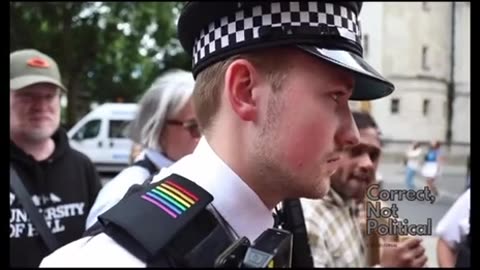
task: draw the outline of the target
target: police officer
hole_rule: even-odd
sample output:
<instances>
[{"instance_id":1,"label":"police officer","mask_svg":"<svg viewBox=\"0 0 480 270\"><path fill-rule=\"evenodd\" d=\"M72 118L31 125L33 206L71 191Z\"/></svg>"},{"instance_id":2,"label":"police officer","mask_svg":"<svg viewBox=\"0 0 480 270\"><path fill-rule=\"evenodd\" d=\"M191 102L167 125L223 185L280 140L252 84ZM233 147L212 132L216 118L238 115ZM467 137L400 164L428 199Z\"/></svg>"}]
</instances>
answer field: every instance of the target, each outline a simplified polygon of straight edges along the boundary
<instances>
[{"instance_id":1,"label":"police officer","mask_svg":"<svg viewBox=\"0 0 480 270\"><path fill-rule=\"evenodd\" d=\"M329 178L337 169L340 150L345 146L356 144L359 136L348 105L348 100L371 100L389 95L395 88L363 60L358 16L361 9L361 2L188 2L184 8L178 21L178 36L183 47L193 58L193 74L196 80L193 99L199 124L204 134L193 153L183 158L154 177L151 185L135 191L98 219L104 226L103 232L71 243L44 259L41 266L81 266L144 267L152 257L164 257L161 266L212 266L212 258L221 252L216 246L226 247L222 241L204 243L220 224L230 241L245 236L252 242L263 232L274 225L272 210L280 201L289 198L321 198L329 189ZM191 263L210 256L209 263ZM207 216L201 209L206 209L214 218L198 218ZM195 230L203 230L209 232L201 237Z\"/></svg>"}]
</instances>

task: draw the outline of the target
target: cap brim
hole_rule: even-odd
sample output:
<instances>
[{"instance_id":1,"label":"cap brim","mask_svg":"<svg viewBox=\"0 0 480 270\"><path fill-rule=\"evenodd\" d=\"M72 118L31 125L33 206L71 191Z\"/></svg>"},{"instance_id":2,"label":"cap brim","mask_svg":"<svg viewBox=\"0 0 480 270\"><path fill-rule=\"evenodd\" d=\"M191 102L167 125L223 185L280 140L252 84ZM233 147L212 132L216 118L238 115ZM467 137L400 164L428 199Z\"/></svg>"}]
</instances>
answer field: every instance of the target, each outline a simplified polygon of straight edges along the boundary
<instances>
[{"instance_id":1,"label":"cap brim","mask_svg":"<svg viewBox=\"0 0 480 270\"><path fill-rule=\"evenodd\" d=\"M15 78L10 80L10 89L14 91L18 90L31 85L39 83L50 83L55 85L59 87L62 91L67 92L67 90L65 86L60 82L50 77L38 75L25 75L27 76L23 76Z\"/></svg>"},{"instance_id":2,"label":"cap brim","mask_svg":"<svg viewBox=\"0 0 480 270\"><path fill-rule=\"evenodd\" d=\"M371 100L384 97L390 94L394 91L394 85L381 76L380 74L363 59L359 56L350 52L342 50L326 49L308 45L296 45L302 50L329 62L353 72L355 75L355 86L350 100Z\"/></svg>"}]
</instances>

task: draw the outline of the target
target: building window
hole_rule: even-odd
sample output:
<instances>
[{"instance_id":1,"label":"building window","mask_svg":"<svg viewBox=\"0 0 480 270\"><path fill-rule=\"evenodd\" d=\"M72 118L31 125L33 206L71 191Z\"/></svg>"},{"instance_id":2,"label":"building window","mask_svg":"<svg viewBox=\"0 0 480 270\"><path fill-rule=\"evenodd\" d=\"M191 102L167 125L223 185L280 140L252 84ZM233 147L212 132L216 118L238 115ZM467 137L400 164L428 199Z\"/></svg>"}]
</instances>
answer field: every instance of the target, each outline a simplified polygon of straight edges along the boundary
<instances>
[{"instance_id":1,"label":"building window","mask_svg":"<svg viewBox=\"0 0 480 270\"><path fill-rule=\"evenodd\" d=\"M430 7L429 2L422 2L422 7L423 11L430 11Z\"/></svg>"},{"instance_id":2,"label":"building window","mask_svg":"<svg viewBox=\"0 0 480 270\"><path fill-rule=\"evenodd\" d=\"M391 101L391 114L398 114L399 110L399 99L397 98L392 98Z\"/></svg>"},{"instance_id":3,"label":"building window","mask_svg":"<svg viewBox=\"0 0 480 270\"><path fill-rule=\"evenodd\" d=\"M427 46L423 46L422 49L422 69L428 71L429 69L429 67L427 63L427 58L428 48Z\"/></svg>"},{"instance_id":4,"label":"building window","mask_svg":"<svg viewBox=\"0 0 480 270\"><path fill-rule=\"evenodd\" d=\"M430 100L426 99L424 99L423 102L423 115L426 116L429 114L430 106Z\"/></svg>"},{"instance_id":5,"label":"building window","mask_svg":"<svg viewBox=\"0 0 480 270\"><path fill-rule=\"evenodd\" d=\"M366 33L363 37L363 51L365 56L368 56L369 50L369 35L367 34Z\"/></svg>"}]
</instances>

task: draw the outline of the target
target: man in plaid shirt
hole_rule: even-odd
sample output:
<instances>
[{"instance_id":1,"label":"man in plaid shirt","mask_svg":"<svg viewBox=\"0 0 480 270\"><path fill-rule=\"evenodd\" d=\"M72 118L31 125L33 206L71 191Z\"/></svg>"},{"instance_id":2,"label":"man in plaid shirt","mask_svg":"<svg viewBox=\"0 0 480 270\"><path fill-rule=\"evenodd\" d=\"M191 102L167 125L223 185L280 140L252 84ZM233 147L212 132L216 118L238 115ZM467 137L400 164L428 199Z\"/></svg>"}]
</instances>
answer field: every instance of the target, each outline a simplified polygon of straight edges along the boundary
<instances>
[{"instance_id":1,"label":"man in plaid shirt","mask_svg":"<svg viewBox=\"0 0 480 270\"><path fill-rule=\"evenodd\" d=\"M366 257L366 246L357 216L359 202L364 200L367 188L375 179L375 174L381 152L381 145L378 127L369 114L354 112L353 116L360 133L360 143L344 150L339 168L331 178L331 188L325 197L319 200L302 199L302 206L315 267L368 267ZM389 243L383 247L379 266L406 267L423 267L426 262L425 250L417 238L409 238L399 243Z\"/></svg>"}]
</instances>

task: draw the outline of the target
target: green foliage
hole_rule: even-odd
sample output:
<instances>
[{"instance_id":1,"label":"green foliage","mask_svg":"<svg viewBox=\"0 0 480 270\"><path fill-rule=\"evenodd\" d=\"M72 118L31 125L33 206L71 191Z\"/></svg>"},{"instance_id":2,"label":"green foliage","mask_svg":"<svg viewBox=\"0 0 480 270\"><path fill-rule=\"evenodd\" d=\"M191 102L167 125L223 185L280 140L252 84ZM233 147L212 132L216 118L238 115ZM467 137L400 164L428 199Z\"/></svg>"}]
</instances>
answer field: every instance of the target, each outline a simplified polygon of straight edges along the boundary
<instances>
[{"instance_id":1,"label":"green foliage","mask_svg":"<svg viewBox=\"0 0 480 270\"><path fill-rule=\"evenodd\" d=\"M176 38L176 18L183 3L170 2L10 2L10 51L25 48L35 48L52 56L58 63L61 70L63 80L68 89L68 101L67 118L68 124L72 124L88 110L88 104L92 101L100 102L115 101L120 98L125 102L134 102L157 76L167 69L174 67L190 70L190 59L183 51Z\"/></svg>"}]
</instances>

